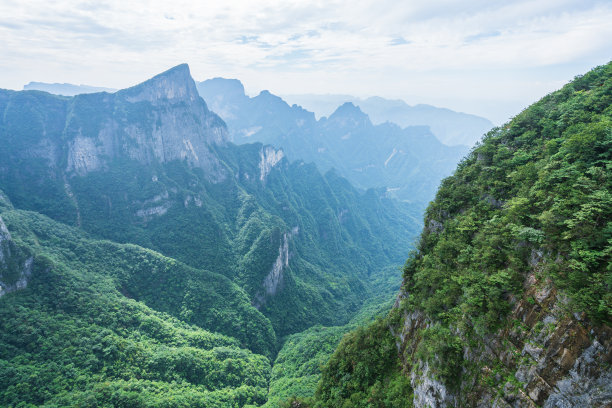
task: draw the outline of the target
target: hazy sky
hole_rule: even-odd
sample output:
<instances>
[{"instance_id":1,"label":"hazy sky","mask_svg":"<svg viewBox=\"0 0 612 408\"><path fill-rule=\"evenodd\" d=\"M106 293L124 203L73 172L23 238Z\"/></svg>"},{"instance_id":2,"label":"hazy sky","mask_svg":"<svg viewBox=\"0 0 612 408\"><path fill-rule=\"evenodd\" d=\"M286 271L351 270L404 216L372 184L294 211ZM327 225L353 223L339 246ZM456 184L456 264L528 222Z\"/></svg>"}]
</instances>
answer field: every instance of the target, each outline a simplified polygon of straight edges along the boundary
<instances>
[{"instance_id":1,"label":"hazy sky","mask_svg":"<svg viewBox=\"0 0 612 408\"><path fill-rule=\"evenodd\" d=\"M524 1L470 0L345 1L233 0L211 1L155 0L144 2L126 0L96 1L63 0L57 1L0 0L0 88L20 89L29 81L80 83L117 88L130 86L179 63L188 62L195 80L202 80L217 76L240 78L252 95L265 88L277 94L326 93L401 98L411 104L428 103L486 116L498 124L517 113L528 104L592 67L608 62L612 57L612 0L528 0Z\"/></svg>"}]
</instances>

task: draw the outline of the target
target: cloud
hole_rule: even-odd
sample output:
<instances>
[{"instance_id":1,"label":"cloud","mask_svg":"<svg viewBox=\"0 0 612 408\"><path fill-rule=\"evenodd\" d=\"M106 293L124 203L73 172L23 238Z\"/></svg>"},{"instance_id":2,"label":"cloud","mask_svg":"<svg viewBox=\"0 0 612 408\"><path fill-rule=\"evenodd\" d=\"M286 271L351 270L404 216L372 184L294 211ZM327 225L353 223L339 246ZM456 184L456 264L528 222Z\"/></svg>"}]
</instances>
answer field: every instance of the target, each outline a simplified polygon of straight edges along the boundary
<instances>
[{"instance_id":1,"label":"cloud","mask_svg":"<svg viewBox=\"0 0 612 408\"><path fill-rule=\"evenodd\" d=\"M402 37L396 37L398 38L394 38L389 41L389 45L395 46L399 45L403 45L410 44L411 42Z\"/></svg>"},{"instance_id":2,"label":"cloud","mask_svg":"<svg viewBox=\"0 0 612 408\"><path fill-rule=\"evenodd\" d=\"M504 98L501 92L533 92L533 81L544 84L535 90L549 90L569 73L576 74L595 63L605 63L612 53L612 5L609 1L589 0L471 0L459 2L452 0L413 1L400 3L394 0L315 1L267 0L229 0L222 2L194 2L185 0L109 1L58 0L53 2L33 0L27 2L4 0L0 5L0 56L0 87L19 88L31 80L46 80L50 82L74 82L113 87L127 86L181 62L190 62L193 74L201 79L213 76L230 76L252 81L253 87L270 88L278 92L295 93L316 88L332 93L375 94L398 97L419 91L418 97L477 97L481 99ZM475 89L466 96L465 89L469 82ZM499 82L513 83L511 90ZM491 86L484 90L478 83L487 83ZM547 68L557 76L547 75Z\"/></svg>"}]
</instances>

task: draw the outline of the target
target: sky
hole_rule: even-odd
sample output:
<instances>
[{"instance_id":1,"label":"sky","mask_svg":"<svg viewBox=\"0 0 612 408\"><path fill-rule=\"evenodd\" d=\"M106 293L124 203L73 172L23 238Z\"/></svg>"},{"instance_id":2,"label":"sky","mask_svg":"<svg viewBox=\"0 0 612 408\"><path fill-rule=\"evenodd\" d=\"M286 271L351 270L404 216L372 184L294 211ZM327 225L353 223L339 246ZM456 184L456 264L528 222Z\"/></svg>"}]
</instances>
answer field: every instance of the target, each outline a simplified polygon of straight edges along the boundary
<instances>
[{"instance_id":1,"label":"sky","mask_svg":"<svg viewBox=\"0 0 612 408\"><path fill-rule=\"evenodd\" d=\"M541 97L595 66L607 63L612 57L612 0L466 0L350 1L232 0L216 1L152 0L148 1L0 0L0 88L20 90L29 81L70 83L119 88L131 86L180 63L188 63L195 80L221 77L241 79L249 95L266 89L276 94L347 94L359 97L378 96L404 100L410 104L427 103L487 117L497 124L501 124Z\"/></svg>"}]
</instances>

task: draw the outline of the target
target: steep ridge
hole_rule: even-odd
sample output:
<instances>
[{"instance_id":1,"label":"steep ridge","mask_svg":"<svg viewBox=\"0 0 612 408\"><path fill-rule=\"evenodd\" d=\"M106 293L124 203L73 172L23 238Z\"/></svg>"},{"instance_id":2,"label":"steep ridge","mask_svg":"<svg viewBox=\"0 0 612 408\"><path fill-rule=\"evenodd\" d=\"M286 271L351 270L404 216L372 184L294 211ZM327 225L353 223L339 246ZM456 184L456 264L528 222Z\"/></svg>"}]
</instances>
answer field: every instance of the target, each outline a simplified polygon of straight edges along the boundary
<instances>
[{"instance_id":1,"label":"steep ridge","mask_svg":"<svg viewBox=\"0 0 612 408\"><path fill-rule=\"evenodd\" d=\"M0 91L0 185L16 208L38 212L66 224L78 226L94 236L153 249L195 268L223 275L244 289L252 305L270 319L278 336L294 333L317 323L330 325L345 323L371 293L373 276L382 267L401 261L418 226L417 213L402 204L385 198L384 191L372 190L361 193L332 171L322 176L313 165L287 161L282 151L258 144L236 146L229 143L225 123L200 99L187 65L180 65L139 85L113 94L99 93L66 98L35 91ZM179 307L163 311L178 314Z\"/></svg>"},{"instance_id":2,"label":"steep ridge","mask_svg":"<svg viewBox=\"0 0 612 408\"><path fill-rule=\"evenodd\" d=\"M415 203L415 209L423 209L432 197L441 179L449 175L456 164L468 150L466 146L449 147L438 141L427 126L412 126L404 128L390 123L373 125L368 116L358 107L351 103L342 104L330 117L316 120L314 114L296 105L289 106L284 100L266 91L252 98L245 95L243 85L237 80L217 78L198 83L198 91L224 119L228 124L231 140L238 144L256 141L282 148L289 158L315 162L323 171L333 168L359 188L386 187L388 196Z\"/></svg>"},{"instance_id":3,"label":"steep ridge","mask_svg":"<svg viewBox=\"0 0 612 408\"><path fill-rule=\"evenodd\" d=\"M315 399L311 403L317 407L444 407L483 406L506 407L606 407L612 405L612 328L612 274L611 267L612 219L612 63L594 69L528 108L506 125L492 130L458 167L454 175L445 180L426 213L425 226L418 247L405 264L403 287L391 313L368 327L358 329L345 337L325 368ZM293 406L309 406L309 402L293 402Z\"/></svg>"}]
</instances>

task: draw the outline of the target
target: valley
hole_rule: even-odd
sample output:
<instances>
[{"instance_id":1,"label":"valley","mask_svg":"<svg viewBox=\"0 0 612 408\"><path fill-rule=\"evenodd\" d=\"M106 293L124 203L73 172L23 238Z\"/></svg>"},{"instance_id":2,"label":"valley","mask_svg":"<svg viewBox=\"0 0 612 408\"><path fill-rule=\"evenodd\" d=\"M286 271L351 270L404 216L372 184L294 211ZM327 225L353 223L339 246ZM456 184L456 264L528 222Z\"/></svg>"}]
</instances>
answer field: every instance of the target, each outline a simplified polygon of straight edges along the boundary
<instances>
[{"instance_id":1,"label":"valley","mask_svg":"<svg viewBox=\"0 0 612 408\"><path fill-rule=\"evenodd\" d=\"M490 129L474 147L442 144L429 126L373 122L359 106L347 101L323 119L266 91L251 99L239 81L219 78L197 83L184 63L135 86L117 91L62 96L36 90L0 92L0 405L10 407L387 407L525 407L606 406L612 403L611 255L612 64L594 68L521 112L507 124ZM375 107L369 99L369 110L379 119L389 101ZM447 138L470 140L464 133L446 133ZM475 126L483 121L461 116Z\"/></svg>"}]
</instances>

